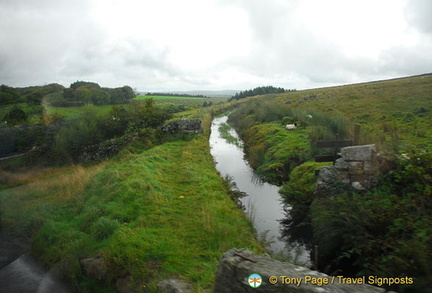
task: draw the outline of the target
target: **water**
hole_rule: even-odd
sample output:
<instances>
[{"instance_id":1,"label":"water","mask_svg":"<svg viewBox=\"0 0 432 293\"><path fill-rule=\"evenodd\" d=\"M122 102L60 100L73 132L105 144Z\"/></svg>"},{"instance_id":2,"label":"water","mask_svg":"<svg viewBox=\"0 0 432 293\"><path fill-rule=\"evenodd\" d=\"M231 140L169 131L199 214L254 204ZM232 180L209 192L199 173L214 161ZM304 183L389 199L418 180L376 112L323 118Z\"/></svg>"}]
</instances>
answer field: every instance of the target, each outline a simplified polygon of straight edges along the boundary
<instances>
[{"instance_id":1,"label":"water","mask_svg":"<svg viewBox=\"0 0 432 293\"><path fill-rule=\"evenodd\" d=\"M5 234L0 230L0 293L68 293L73 292L56 274L55 268L49 271L37 260L25 252L29 249L29 245L18 239Z\"/></svg>"},{"instance_id":2,"label":"water","mask_svg":"<svg viewBox=\"0 0 432 293\"><path fill-rule=\"evenodd\" d=\"M262 181L260 179L244 158L244 153L242 148L234 144L228 142L221 137L219 130L220 125L227 122L228 118L226 115L222 117L214 118L211 128L210 142L211 152L216 164L216 168L220 173L222 177L230 176L239 190L246 193L248 195L240 199L245 208L245 212L248 216L256 230L259 239L267 244L267 249L273 253L280 254L301 265L310 266L309 253L302 245L290 244L281 238L281 232L282 228L280 222L285 216L282 200L279 194L279 187ZM231 135L239 139L238 134L231 128Z\"/></svg>"}]
</instances>

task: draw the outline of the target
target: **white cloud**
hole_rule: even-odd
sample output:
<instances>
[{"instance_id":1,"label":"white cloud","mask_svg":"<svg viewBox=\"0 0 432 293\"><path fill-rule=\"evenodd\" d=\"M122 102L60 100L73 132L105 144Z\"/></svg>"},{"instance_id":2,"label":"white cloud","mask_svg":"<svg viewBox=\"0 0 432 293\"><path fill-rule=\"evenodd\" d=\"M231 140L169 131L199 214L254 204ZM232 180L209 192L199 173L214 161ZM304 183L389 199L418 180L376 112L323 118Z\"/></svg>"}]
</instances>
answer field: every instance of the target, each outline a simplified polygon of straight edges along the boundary
<instances>
[{"instance_id":1,"label":"white cloud","mask_svg":"<svg viewBox=\"0 0 432 293\"><path fill-rule=\"evenodd\" d=\"M272 85L298 89L424 73L430 71L432 64L430 53L432 49L432 23L429 16L430 0L327 0L290 0L186 0L182 1L168 0L101 0L79 1L44 0L40 1L22 0L3 0L0 4L0 82L17 87L52 82L57 82L67 85L76 80L88 80L97 82L104 86L120 86L127 84L143 90L243 89L264 85Z\"/></svg>"}]
</instances>

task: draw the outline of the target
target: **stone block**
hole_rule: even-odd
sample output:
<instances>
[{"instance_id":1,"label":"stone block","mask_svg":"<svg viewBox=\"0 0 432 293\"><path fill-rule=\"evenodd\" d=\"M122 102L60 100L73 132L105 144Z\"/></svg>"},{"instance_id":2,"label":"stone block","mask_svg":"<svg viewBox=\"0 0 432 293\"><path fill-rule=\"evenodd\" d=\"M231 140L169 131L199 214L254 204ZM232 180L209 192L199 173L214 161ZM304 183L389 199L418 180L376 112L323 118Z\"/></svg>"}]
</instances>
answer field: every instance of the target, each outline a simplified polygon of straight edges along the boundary
<instances>
[{"instance_id":1,"label":"stone block","mask_svg":"<svg viewBox=\"0 0 432 293\"><path fill-rule=\"evenodd\" d=\"M318 176L322 181L329 183L334 182L334 181L336 177L337 170L332 166L326 166L321 168L319 173Z\"/></svg>"},{"instance_id":2,"label":"stone block","mask_svg":"<svg viewBox=\"0 0 432 293\"><path fill-rule=\"evenodd\" d=\"M356 162L350 161L352 162L348 162L349 169L348 167L348 169L350 174L363 174L365 173L364 168L364 162L358 161L354 161Z\"/></svg>"},{"instance_id":3,"label":"stone block","mask_svg":"<svg viewBox=\"0 0 432 293\"><path fill-rule=\"evenodd\" d=\"M376 149L374 144L370 144L372 145L367 145L355 146L345 147L341 149L341 155L344 161L372 161L375 159L376 153Z\"/></svg>"},{"instance_id":4,"label":"stone block","mask_svg":"<svg viewBox=\"0 0 432 293\"><path fill-rule=\"evenodd\" d=\"M167 132L178 132L178 131L186 133L194 133L192 134L204 132L203 131L202 122L199 118L189 119L183 118L178 120L170 122L169 124L165 125L162 127L162 131Z\"/></svg>"},{"instance_id":5,"label":"stone block","mask_svg":"<svg viewBox=\"0 0 432 293\"><path fill-rule=\"evenodd\" d=\"M344 171L348 170L348 163L341 158L340 158L336 160L334 166L337 170L341 170Z\"/></svg>"},{"instance_id":6,"label":"stone block","mask_svg":"<svg viewBox=\"0 0 432 293\"><path fill-rule=\"evenodd\" d=\"M300 293L333 292L337 292L341 293L345 292L356 293L367 292L372 293L385 292L385 289L368 285L350 284L344 284L337 282L331 283L332 277L325 274L286 262L281 262L265 256L257 256L244 249L231 249L223 254L222 258L219 262L216 274L215 286L214 293L220 293L257 292L280 293L295 292ZM258 288L251 288L249 276L253 274L259 274L262 278L258 280L260 285ZM328 282L328 284L319 286L317 281ZM312 281L312 277L316 281L314 285Z\"/></svg>"}]
</instances>

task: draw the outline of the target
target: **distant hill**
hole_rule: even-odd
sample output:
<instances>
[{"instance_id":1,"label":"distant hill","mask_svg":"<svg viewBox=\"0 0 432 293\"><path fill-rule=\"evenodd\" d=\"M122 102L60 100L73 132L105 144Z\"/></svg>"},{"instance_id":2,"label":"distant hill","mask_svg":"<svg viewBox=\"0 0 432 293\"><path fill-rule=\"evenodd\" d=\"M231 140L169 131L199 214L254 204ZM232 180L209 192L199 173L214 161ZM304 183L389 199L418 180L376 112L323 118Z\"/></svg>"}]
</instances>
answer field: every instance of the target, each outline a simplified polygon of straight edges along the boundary
<instances>
[{"instance_id":1,"label":"distant hill","mask_svg":"<svg viewBox=\"0 0 432 293\"><path fill-rule=\"evenodd\" d=\"M237 93L241 91L239 90L194 90L190 91L159 91L157 92L162 92L176 94L189 94L194 96L197 95L201 95L209 97L227 97L229 98L233 96ZM138 93L144 95L148 92L140 92Z\"/></svg>"}]
</instances>

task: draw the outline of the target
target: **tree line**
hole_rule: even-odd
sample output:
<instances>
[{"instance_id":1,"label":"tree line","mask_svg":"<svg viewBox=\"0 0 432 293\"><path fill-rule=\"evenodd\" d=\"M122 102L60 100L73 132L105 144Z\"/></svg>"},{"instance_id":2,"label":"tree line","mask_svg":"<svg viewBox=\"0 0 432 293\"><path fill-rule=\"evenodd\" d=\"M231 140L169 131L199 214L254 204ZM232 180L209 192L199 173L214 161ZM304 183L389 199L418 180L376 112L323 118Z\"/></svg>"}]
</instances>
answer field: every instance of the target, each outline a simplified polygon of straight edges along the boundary
<instances>
[{"instance_id":1,"label":"tree line","mask_svg":"<svg viewBox=\"0 0 432 293\"><path fill-rule=\"evenodd\" d=\"M263 87L259 87L249 90L241 91L230 98L229 101L237 100L253 96L269 94L275 94L293 91L297 91L294 89L290 89L286 90L286 89L280 87L268 86L261 86Z\"/></svg>"},{"instance_id":2,"label":"tree line","mask_svg":"<svg viewBox=\"0 0 432 293\"><path fill-rule=\"evenodd\" d=\"M160 93L156 92L152 93L148 92L150 93L146 93L146 96L162 96L179 97L186 97L203 98L209 98L209 97L202 95L198 95L184 94L166 93Z\"/></svg>"},{"instance_id":3,"label":"tree line","mask_svg":"<svg viewBox=\"0 0 432 293\"><path fill-rule=\"evenodd\" d=\"M40 105L44 99L53 106L82 106L87 104L102 105L109 105L124 104L133 99L136 95L132 88L126 85L122 87L114 88L102 88L99 84L92 82L78 81L71 84L68 89L63 86L58 84L52 84L41 86L36 86L21 88L15 88L5 85L0 85L0 105L16 104L21 103L26 103L30 105Z\"/></svg>"}]
</instances>

